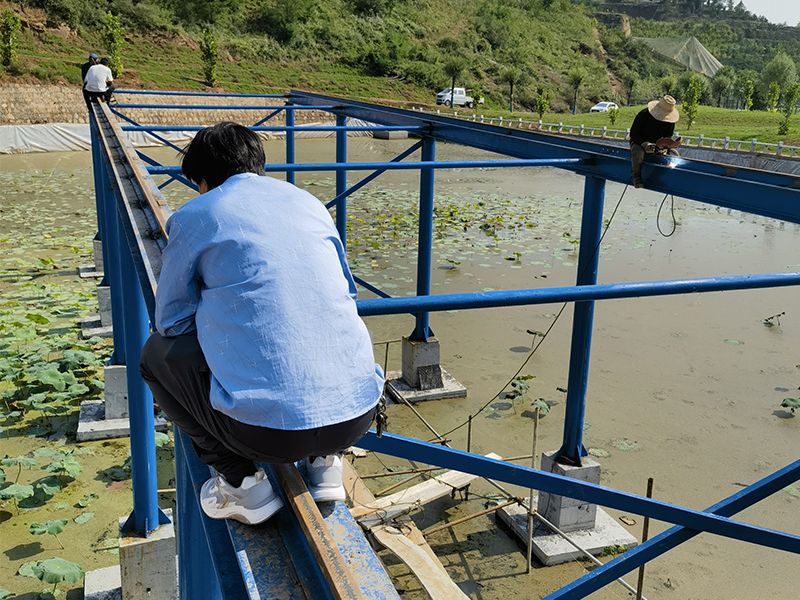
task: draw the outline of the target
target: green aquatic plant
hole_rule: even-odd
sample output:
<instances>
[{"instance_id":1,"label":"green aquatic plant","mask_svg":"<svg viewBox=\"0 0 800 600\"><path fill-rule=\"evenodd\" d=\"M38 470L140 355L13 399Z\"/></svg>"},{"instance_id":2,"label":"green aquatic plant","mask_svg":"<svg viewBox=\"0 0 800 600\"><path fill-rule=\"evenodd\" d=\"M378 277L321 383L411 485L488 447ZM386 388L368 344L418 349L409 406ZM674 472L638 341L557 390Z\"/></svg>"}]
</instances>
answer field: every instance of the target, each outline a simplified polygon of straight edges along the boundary
<instances>
[{"instance_id":1,"label":"green aquatic plant","mask_svg":"<svg viewBox=\"0 0 800 600\"><path fill-rule=\"evenodd\" d=\"M800 398L786 398L781 402L781 407L789 409L792 415L794 415L796 410L800 409Z\"/></svg>"},{"instance_id":2,"label":"green aquatic plant","mask_svg":"<svg viewBox=\"0 0 800 600\"><path fill-rule=\"evenodd\" d=\"M23 466L31 467L37 465L37 460L28 456L8 457L8 456L0 460L0 465L7 467L13 466L17 466L18 468L17 474L15 479L15 483L18 482Z\"/></svg>"},{"instance_id":3,"label":"green aquatic plant","mask_svg":"<svg viewBox=\"0 0 800 600\"><path fill-rule=\"evenodd\" d=\"M60 545L61 549L65 548L58 535L63 532L67 524L67 519L59 519L57 520L52 520L40 523L38 522L31 523L29 530L32 535L52 535Z\"/></svg>"},{"instance_id":4,"label":"green aquatic plant","mask_svg":"<svg viewBox=\"0 0 800 600\"><path fill-rule=\"evenodd\" d=\"M33 496L34 494L34 488L30 485L15 483L4 488L0 489L0 499L7 500L13 500L17 514L19 514L19 502Z\"/></svg>"},{"instance_id":5,"label":"green aquatic plant","mask_svg":"<svg viewBox=\"0 0 800 600\"><path fill-rule=\"evenodd\" d=\"M55 595L57 587L59 583L78 583L83 579L84 573L79 565L59 557L55 557L50 559L39 561L32 561L23 564L18 571L18 575L35 578L45 583L53 584L51 594Z\"/></svg>"}]
</instances>

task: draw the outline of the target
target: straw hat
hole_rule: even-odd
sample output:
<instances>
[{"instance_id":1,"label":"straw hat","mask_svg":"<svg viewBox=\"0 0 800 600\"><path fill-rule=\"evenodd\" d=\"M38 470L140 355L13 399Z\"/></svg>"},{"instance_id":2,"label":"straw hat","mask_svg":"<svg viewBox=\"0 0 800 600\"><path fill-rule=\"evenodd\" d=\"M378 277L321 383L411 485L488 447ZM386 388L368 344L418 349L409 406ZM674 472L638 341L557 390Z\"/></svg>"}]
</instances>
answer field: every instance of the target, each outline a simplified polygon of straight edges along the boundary
<instances>
[{"instance_id":1,"label":"straw hat","mask_svg":"<svg viewBox=\"0 0 800 600\"><path fill-rule=\"evenodd\" d=\"M659 99L649 102L647 106L649 113L657 120L670 123L676 123L679 119L679 113L676 107L676 101L671 95L666 95Z\"/></svg>"}]
</instances>

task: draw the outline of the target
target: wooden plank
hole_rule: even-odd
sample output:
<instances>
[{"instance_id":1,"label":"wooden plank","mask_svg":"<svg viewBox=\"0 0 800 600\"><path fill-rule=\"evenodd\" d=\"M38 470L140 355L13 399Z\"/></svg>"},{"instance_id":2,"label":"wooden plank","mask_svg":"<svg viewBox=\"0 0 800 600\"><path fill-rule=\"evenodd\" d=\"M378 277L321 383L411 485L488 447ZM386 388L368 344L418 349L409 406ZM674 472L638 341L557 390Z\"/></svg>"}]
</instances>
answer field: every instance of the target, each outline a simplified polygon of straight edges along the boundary
<instances>
[{"instance_id":1,"label":"wooden plank","mask_svg":"<svg viewBox=\"0 0 800 600\"><path fill-rule=\"evenodd\" d=\"M379 525L369 530L375 535L375 539L399 558L415 575L433 600L443 600L468 598L454 583L420 531L413 522L408 522L400 529L383 525ZM349 502L354 509L364 509L374 505L376 499L364 483L350 462L343 460L343 479ZM404 537L405 541L398 539Z\"/></svg>"},{"instance_id":2,"label":"wooden plank","mask_svg":"<svg viewBox=\"0 0 800 600\"><path fill-rule=\"evenodd\" d=\"M372 528L371 532L377 541L387 548L409 567L433 600L465 599L469 598L452 580L428 544L418 545L407 536L404 531L389 525L379 525Z\"/></svg>"},{"instance_id":3,"label":"wooden plank","mask_svg":"<svg viewBox=\"0 0 800 600\"><path fill-rule=\"evenodd\" d=\"M385 497L377 498L367 506L353 508L352 513L363 526L370 527L379 523L387 522L400 515L422 506L452 493L453 489L461 489L478 477L474 475L455 471L449 471L431 479ZM492 452L486 456L497 459L502 458Z\"/></svg>"},{"instance_id":4,"label":"wooden plank","mask_svg":"<svg viewBox=\"0 0 800 600\"><path fill-rule=\"evenodd\" d=\"M338 600L351 599L367 599L362 593L358 583L340 554L337 545L316 504L308 491L302 478L293 464L274 464L273 469L281 484L289 504L297 518L301 528L309 541L309 545L316 558L324 576L329 583L333 597Z\"/></svg>"}]
</instances>

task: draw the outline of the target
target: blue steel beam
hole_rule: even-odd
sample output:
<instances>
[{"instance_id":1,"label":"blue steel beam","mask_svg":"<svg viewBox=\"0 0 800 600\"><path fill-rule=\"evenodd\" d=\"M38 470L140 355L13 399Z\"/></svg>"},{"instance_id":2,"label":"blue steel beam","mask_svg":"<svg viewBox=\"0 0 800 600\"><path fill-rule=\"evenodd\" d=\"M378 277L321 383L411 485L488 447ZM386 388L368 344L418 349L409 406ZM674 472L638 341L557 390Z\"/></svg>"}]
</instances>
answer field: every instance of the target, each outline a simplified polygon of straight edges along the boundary
<instances>
[{"instance_id":1,"label":"blue steel beam","mask_svg":"<svg viewBox=\"0 0 800 600\"><path fill-rule=\"evenodd\" d=\"M253 127L262 126L266 122L270 120L275 116L282 112L286 107L279 107L271 112L266 116L262 118L258 121L249 127L251 128Z\"/></svg>"},{"instance_id":2,"label":"blue steel beam","mask_svg":"<svg viewBox=\"0 0 800 600\"><path fill-rule=\"evenodd\" d=\"M165 138L164 137L150 131L149 135L165 145L175 150L179 154L183 154L183 149ZM113 114L131 124L129 127L140 127L136 121L111 107L110 109Z\"/></svg>"},{"instance_id":3,"label":"blue steel beam","mask_svg":"<svg viewBox=\"0 0 800 600\"><path fill-rule=\"evenodd\" d=\"M584 158L588 162L563 168L621 183L630 183L630 154L628 149L608 146L600 142L582 140L556 135L471 122L441 115L426 114L293 90L289 96L297 104L309 106L340 105L331 112L379 124L429 126L431 135L441 140L520 158ZM643 172L648 189L764 216L800 223L800 176L770 172L715 163L671 157L648 156Z\"/></svg>"},{"instance_id":4,"label":"blue steel beam","mask_svg":"<svg viewBox=\"0 0 800 600\"><path fill-rule=\"evenodd\" d=\"M330 208L335 205L342 198L348 197L375 179L382 174L388 169L377 169L377 170L363 178L325 204L326 208ZM419 141L389 161L391 162L400 162L420 148L423 142Z\"/></svg>"},{"instance_id":5,"label":"blue steel beam","mask_svg":"<svg viewBox=\"0 0 800 600\"><path fill-rule=\"evenodd\" d=\"M374 170L406 170L464 168L487 168L552 167L568 167L582 164L582 159L572 158L562 159L512 159L444 161L374 162L332 163L315 163L293 164L287 160L287 164L268 164L264 166L265 172L281 172L290 171L315 172L345 170L361 171ZM168 174L179 173L181 169L179 166L154 166L147 169L150 174Z\"/></svg>"},{"instance_id":6,"label":"blue steel beam","mask_svg":"<svg viewBox=\"0 0 800 600\"><path fill-rule=\"evenodd\" d=\"M163 96L186 96L209 97L235 97L258 98L285 98L289 95L285 93L273 94L259 94L237 93L198 92L190 91L168 91L148 90L126 89L115 89L114 94L154 95Z\"/></svg>"},{"instance_id":7,"label":"blue steel beam","mask_svg":"<svg viewBox=\"0 0 800 600\"><path fill-rule=\"evenodd\" d=\"M198 186L183 176L181 168L177 167L175 171L170 174L171 178L178 181L184 185L195 191L198 191ZM138 150L135 152L141 160L151 166L147 168L149 173L151 168L162 166L156 160Z\"/></svg>"},{"instance_id":8,"label":"blue steel beam","mask_svg":"<svg viewBox=\"0 0 800 600\"><path fill-rule=\"evenodd\" d=\"M285 139L285 161L287 166L295 164L295 138L294 134L295 118L295 113L291 103L287 102L285 109L285 124L287 128ZM296 179L295 171L287 169L284 170L287 183L295 184Z\"/></svg>"},{"instance_id":9,"label":"blue steel beam","mask_svg":"<svg viewBox=\"0 0 800 600\"><path fill-rule=\"evenodd\" d=\"M589 573L545 597L545 600L571 600L584 597L640 566L660 556L673 548L698 535L699 531L678 526L673 527L630 550L605 564L594 569ZM800 478L800 459L710 507L703 512L725 517L730 517L792 484Z\"/></svg>"},{"instance_id":10,"label":"blue steel beam","mask_svg":"<svg viewBox=\"0 0 800 600\"><path fill-rule=\"evenodd\" d=\"M389 126L378 125L370 126L357 125L353 126L341 125L330 126L326 125L319 126L315 125L281 126L260 126L258 123L247 128L253 131L285 131L289 130L300 131L334 132L341 131L365 132L378 131L417 131L427 129L423 127ZM121 126L123 131L162 132L195 132L206 128L208 126L174 126L136 125ZM271 117L285 109L281 108L267 116ZM130 122L132 121L120 113L115 112Z\"/></svg>"},{"instance_id":11,"label":"blue steel beam","mask_svg":"<svg viewBox=\"0 0 800 600\"><path fill-rule=\"evenodd\" d=\"M382 298L390 298L391 295L371 284L359 277L354 275L353 277L355 282L359 285Z\"/></svg>"},{"instance_id":12,"label":"blue steel beam","mask_svg":"<svg viewBox=\"0 0 800 600\"><path fill-rule=\"evenodd\" d=\"M574 465L582 465L581 459L587 452L582 442L588 384L594 305L594 300L575 302L574 309L563 438L562 445L555 455L555 459ZM600 242L602 233L605 180L586 176L585 181L576 286L596 285L599 262Z\"/></svg>"},{"instance_id":13,"label":"blue steel beam","mask_svg":"<svg viewBox=\"0 0 800 600\"><path fill-rule=\"evenodd\" d=\"M198 110L272 110L280 108L283 109L284 105L198 105L176 104L152 104L130 103L118 103L113 106L118 109L149 109ZM334 106L293 106L294 109L305 110L329 110L338 107Z\"/></svg>"},{"instance_id":14,"label":"blue steel beam","mask_svg":"<svg viewBox=\"0 0 800 600\"><path fill-rule=\"evenodd\" d=\"M397 435L385 433L379 438L373 429L354 445L364 449L430 465L472 474L499 482L520 486L629 512L742 541L781 550L800 554L800 537L730 520L724 517L673 505L660 501L612 489L584 481L470 453L447 447ZM800 477L800 470L795 474Z\"/></svg>"},{"instance_id":15,"label":"blue steel beam","mask_svg":"<svg viewBox=\"0 0 800 600\"><path fill-rule=\"evenodd\" d=\"M473 309L569 302L660 296L683 294L780 287L800 285L800 272L789 272L687 279L590 285L486 292L476 292L422 296L394 297L390 299L357 300L359 315L370 316L394 314L411 314L421 311L439 311Z\"/></svg>"}]
</instances>

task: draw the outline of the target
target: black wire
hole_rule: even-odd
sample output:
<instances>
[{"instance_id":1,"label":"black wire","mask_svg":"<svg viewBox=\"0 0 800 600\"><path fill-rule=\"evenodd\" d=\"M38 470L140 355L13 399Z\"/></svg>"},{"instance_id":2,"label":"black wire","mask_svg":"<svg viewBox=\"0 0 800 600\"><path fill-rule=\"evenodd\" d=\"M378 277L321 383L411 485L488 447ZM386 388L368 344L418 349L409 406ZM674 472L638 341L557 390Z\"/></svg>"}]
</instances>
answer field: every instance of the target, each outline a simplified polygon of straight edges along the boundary
<instances>
[{"instance_id":1,"label":"black wire","mask_svg":"<svg viewBox=\"0 0 800 600\"><path fill-rule=\"evenodd\" d=\"M670 194L666 194L662 200L658 210L656 223L658 231L663 237L667 238L672 236L675 232L677 227L677 223L674 211L674 196ZM672 221L672 230L667 234L662 231L660 224L660 218L661 212L668 196L671 198L670 209Z\"/></svg>"},{"instance_id":2,"label":"black wire","mask_svg":"<svg viewBox=\"0 0 800 600\"><path fill-rule=\"evenodd\" d=\"M474 418L480 414L505 391L522 371L550 333L563 313L569 303L565 302L561 307L553 320L537 344L533 347L524 361L514 374L495 395L486 402L476 413L472 414L470 418ZM615 216L628 189L629 185L626 185L607 223L595 248L591 259L588 264L592 263L600 248L600 246ZM442 439L467 425L470 419L467 420L440 435ZM584 275L582 271L579 275Z\"/></svg>"}]
</instances>

